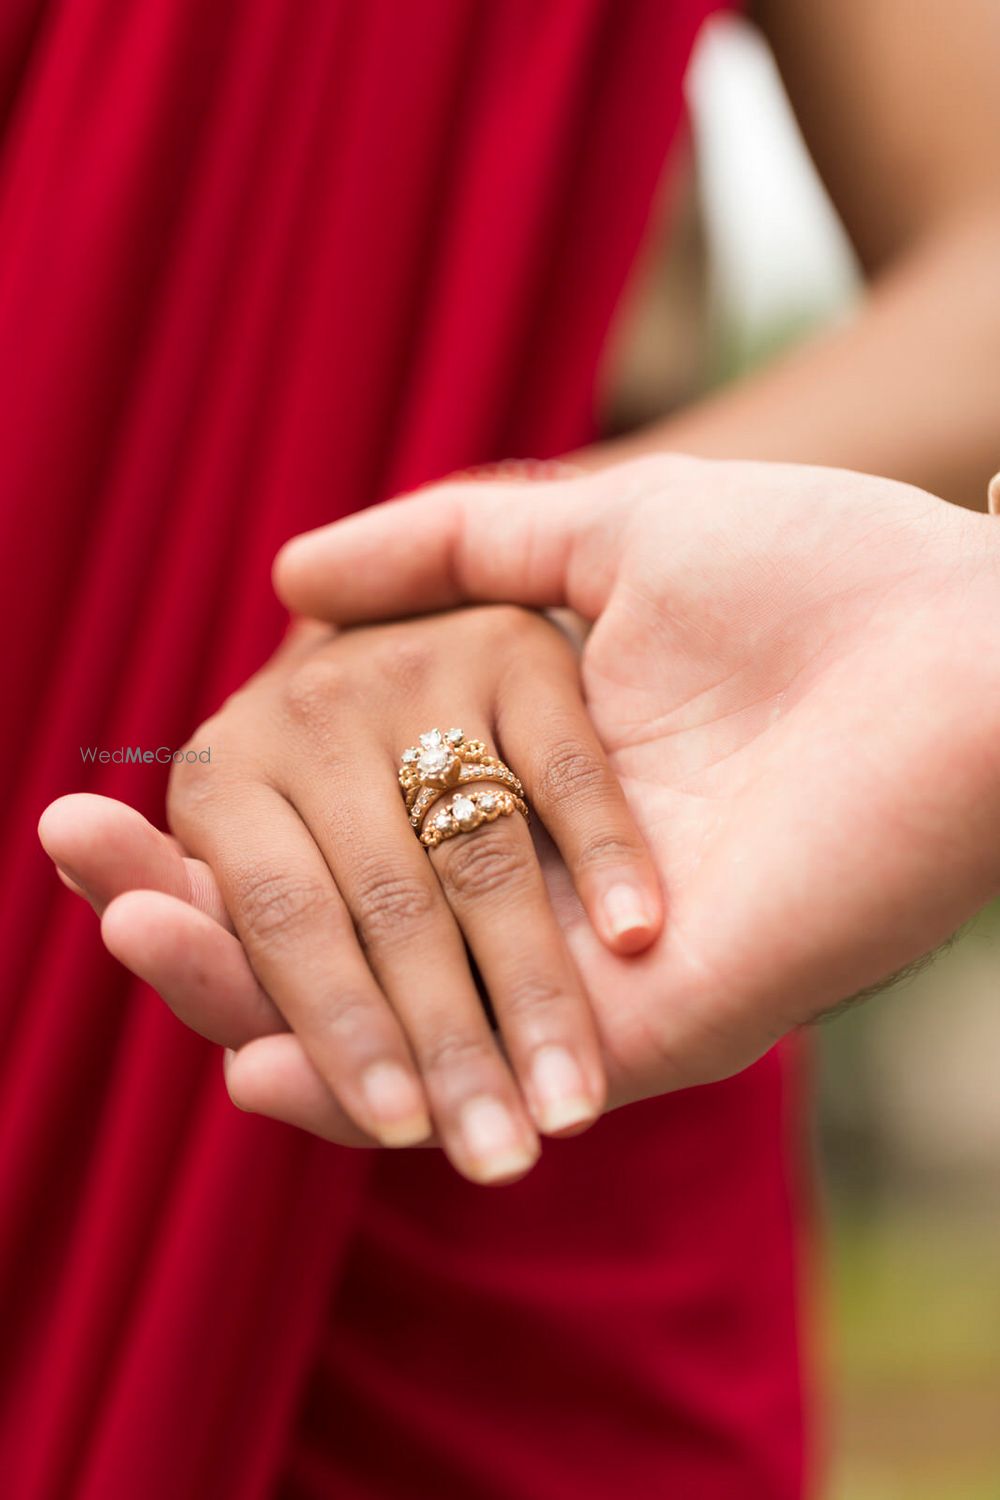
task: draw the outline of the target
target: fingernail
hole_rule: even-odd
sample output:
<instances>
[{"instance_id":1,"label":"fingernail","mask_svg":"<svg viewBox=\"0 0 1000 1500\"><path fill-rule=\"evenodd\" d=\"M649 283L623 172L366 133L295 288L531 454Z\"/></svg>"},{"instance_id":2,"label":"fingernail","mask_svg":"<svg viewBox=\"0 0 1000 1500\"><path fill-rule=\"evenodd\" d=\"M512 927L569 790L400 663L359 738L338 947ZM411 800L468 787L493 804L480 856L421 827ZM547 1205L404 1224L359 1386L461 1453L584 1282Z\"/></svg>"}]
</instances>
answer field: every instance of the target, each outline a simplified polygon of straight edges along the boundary
<instances>
[{"instance_id":1,"label":"fingernail","mask_svg":"<svg viewBox=\"0 0 1000 1500\"><path fill-rule=\"evenodd\" d=\"M487 1183L525 1172L537 1158L537 1150L527 1148L515 1119L505 1106L494 1098L478 1097L467 1102L461 1112L461 1127L468 1158L468 1173L478 1182Z\"/></svg>"},{"instance_id":2,"label":"fingernail","mask_svg":"<svg viewBox=\"0 0 1000 1500\"><path fill-rule=\"evenodd\" d=\"M583 1073L575 1058L567 1049L558 1045L547 1045L538 1050L534 1057L531 1075L533 1090L536 1102L533 1112L538 1127L545 1133L553 1133L594 1118L597 1112L594 1102L588 1097Z\"/></svg>"},{"instance_id":3,"label":"fingernail","mask_svg":"<svg viewBox=\"0 0 1000 1500\"><path fill-rule=\"evenodd\" d=\"M419 1086L404 1068L394 1063L378 1063L368 1069L361 1079L362 1091L370 1113L372 1132L383 1145L397 1147L412 1145L426 1139L431 1133L431 1125Z\"/></svg>"},{"instance_id":4,"label":"fingernail","mask_svg":"<svg viewBox=\"0 0 1000 1500\"><path fill-rule=\"evenodd\" d=\"M223 1070L224 1082L231 1101L235 1108L248 1113L253 1113L252 1109L248 1110L244 1104L240 1102L233 1091L231 1079L232 1065L238 1055L234 1048L225 1047L223 1053Z\"/></svg>"},{"instance_id":5,"label":"fingernail","mask_svg":"<svg viewBox=\"0 0 1000 1500\"><path fill-rule=\"evenodd\" d=\"M314 542L314 533L308 532L288 539L280 548L276 556L283 562L290 558L294 560L308 555Z\"/></svg>"},{"instance_id":6,"label":"fingernail","mask_svg":"<svg viewBox=\"0 0 1000 1500\"><path fill-rule=\"evenodd\" d=\"M54 860L54 864L67 883L86 899L90 899L83 881L79 875L60 861Z\"/></svg>"},{"instance_id":7,"label":"fingernail","mask_svg":"<svg viewBox=\"0 0 1000 1500\"><path fill-rule=\"evenodd\" d=\"M644 896L638 888L625 884L618 884L609 888L603 899L603 913L608 935L616 945L631 948L645 945L654 928L654 920Z\"/></svg>"}]
</instances>

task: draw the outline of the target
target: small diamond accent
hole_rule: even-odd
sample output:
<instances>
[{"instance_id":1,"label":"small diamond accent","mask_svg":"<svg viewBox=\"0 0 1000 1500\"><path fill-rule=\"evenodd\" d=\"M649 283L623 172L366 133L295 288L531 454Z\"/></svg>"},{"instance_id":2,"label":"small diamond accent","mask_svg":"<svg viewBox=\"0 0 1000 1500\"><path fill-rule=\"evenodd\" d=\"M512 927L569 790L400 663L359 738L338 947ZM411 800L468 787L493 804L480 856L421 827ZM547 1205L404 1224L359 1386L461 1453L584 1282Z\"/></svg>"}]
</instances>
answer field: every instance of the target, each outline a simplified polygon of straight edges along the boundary
<instances>
[{"instance_id":1,"label":"small diamond accent","mask_svg":"<svg viewBox=\"0 0 1000 1500\"><path fill-rule=\"evenodd\" d=\"M479 797L479 806L485 811L492 811L496 804L496 798L494 794L490 792L486 792Z\"/></svg>"},{"instance_id":2,"label":"small diamond accent","mask_svg":"<svg viewBox=\"0 0 1000 1500\"><path fill-rule=\"evenodd\" d=\"M435 728L428 732L420 735L420 742L425 750L430 751L441 747L443 742L441 733L439 729Z\"/></svg>"},{"instance_id":3,"label":"small diamond accent","mask_svg":"<svg viewBox=\"0 0 1000 1500\"><path fill-rule=\"evenodd\" d=\"M418 751L411 747L403 751L401 759L404 764L411 764L417 761L418 757Z\"/></svg>"},{"instance_id":4,"label":"small diamond accent","mask_svg":"<svg viewBox=\"0 0 1000 1500\"><path fill-rule=\"evenodd\" d=\"M434 820L435 826L442 830L446 830L450 828L452 820L449 812L446 810L437 814Z\"/></svg>"},{"instance_id":5,"label":"small diamond accent","mask_svg":"<svg viewBox=\"0 0 1000 1500\"><path fill-rule=\"evenodd\" d=\"M462 729L454 727L448 730L446 737L449 743L453 745L458 745L462 741L464 737Z\"/></svg>"}]
</instances>

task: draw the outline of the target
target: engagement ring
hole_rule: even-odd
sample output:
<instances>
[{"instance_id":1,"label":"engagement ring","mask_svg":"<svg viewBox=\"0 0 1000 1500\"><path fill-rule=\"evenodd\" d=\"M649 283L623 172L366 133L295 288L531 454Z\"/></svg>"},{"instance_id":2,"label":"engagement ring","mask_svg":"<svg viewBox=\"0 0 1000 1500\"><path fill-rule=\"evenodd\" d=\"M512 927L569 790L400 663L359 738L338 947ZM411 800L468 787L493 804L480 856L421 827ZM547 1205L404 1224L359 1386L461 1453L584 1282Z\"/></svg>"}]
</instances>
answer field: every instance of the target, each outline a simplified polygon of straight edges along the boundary
<instances>
[{"instance_id":1,"label":"engagement ring","mask_svg":"<svg viewBox=\"0 0 1000 1500\"><path fill-rule=\"evenodd\" d=\"M419 736L419 744L403 751L400 762L399 781L412 825L427 848L516 810L529 817L522 782L505 763L490 752L482 740L466 738L461 728L452 728L444 732L435 728ZM423 829L424 819L445 792L476 781L499 783L499 790L488 789L454 797L450 805L432 817L427 828Z\"/></svg>"}]
</instances>

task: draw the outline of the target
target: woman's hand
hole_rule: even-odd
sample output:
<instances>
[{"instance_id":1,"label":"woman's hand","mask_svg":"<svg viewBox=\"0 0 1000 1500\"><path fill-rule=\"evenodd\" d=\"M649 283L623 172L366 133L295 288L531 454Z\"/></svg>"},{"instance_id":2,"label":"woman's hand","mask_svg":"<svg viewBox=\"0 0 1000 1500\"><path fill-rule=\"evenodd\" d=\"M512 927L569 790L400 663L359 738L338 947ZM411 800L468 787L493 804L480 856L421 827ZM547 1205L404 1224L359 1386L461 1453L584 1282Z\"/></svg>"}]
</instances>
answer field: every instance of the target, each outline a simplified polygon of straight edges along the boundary
<instances>
[{"instance_id":1,"label":"woman's hand","mask_svg":"<svg viewBox=\"0 0 1000 1500\"><path fill-rule=\"evenodd\" d=\"M522 779L532 806L557 843L593 921L611 948L631 952L653 939L661 916L656 876L582 706L574 652L549 621L515 608L489 608L333 636L325 627L300 626L276 657L191 738L192 748L211 746L211 762L180 765L172 775L169 822L192 861L130 811L79 798L61 799L42 819L45 846L100 906L124 888L134 894L112 902L104 918L109 946L169 994L202 1031L234 1040L291 1027L316 1071L298 1093L321 1100L338 1138L358 1138L347 1122L386 1145L428 1139L432 1126L458 1168L476 1181L507 1179L528 1169L538 1151L535 1129L558 1134L595 1119L605 1100L605 1074L590 1008L551 908L527 826L516 813L424 850L410 826L397 778L400 753L425 729L453 724L494 746ZM477 994L466 943L492 1003L505 1053L500 1050Z\"/></svg>"},{"instance_id":2,"label":"woman's hand","mask_svg":"<svg viewBox=\"0 0 1000 1500\"><path fill-rule=\"evenodd\" d=\"M720 1076L743 1066L789 1028L879 981L937 945L1000 889L1000 537L997 521L952 507L912 487L843 471L663 456L545 484L443 484L291 542L276 562L278 592L291 607L345 622L489 598L572 607L594 624L583 653L583 681L591 716L658 865L668 913L663 938L634 964L623 1008L619 963L577 926L569 935L609 1050L628 1089L645 1092Z\"/></svg>"}]
</instances>

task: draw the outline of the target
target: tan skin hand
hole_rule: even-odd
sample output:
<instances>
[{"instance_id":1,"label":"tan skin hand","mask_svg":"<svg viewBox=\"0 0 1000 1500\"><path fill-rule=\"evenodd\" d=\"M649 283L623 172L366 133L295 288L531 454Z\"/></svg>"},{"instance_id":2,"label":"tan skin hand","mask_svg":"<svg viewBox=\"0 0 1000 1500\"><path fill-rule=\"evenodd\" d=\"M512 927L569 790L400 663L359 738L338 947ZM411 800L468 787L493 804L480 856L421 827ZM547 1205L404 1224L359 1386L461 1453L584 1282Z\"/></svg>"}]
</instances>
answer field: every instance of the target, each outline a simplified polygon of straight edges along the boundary
<instances>
[{"instance_id":1,"label":"tan skin hand","mask_svg":"<svg viewBox=\"0 0 1000 1500\"><path fill-rule=\"evenodd\" d=\"M183 763L173 772L168 799L169 823L183 845L219 883L215 912L226 911L253 969L255 1013L272 1001L278 1022L294 1031L324 1085L356 1127L386 1146L440 1139L459 1170L477 1181L503 1180L527 1170L538 1153L537 1131L558 1135L591 1123L605 1104L604 1068L589 1005L553 914L528 828L517 812L425 850L410 827L397 779L400 752L424 730L454 724L502 751L522 779L536 813L556 840L608 945L625 953L649 944L660 921L657 877L581 703L575 653L552 624L527 610L495 607L341 634L303 624L270 663L196 732L191 744L212 744L211 763ZM72 799L49 811L42 830L47 846L78 870L81 850L67 854L61 827L82 813ZM226 987L242 983L233 946L216 942ZM477 993L468 955L472 954L499 1028L495 1035ZM141 836L155 863L155 830L138 832L135 823L117 824L122 841ZM95 854L83 850L87 887L109 883L107 864L95 875ZM184 895L179 853L172 850L174 885L160 888ZM504 788L486 780L474 783L473 796Z\"/></svg>"}]
</instances>

